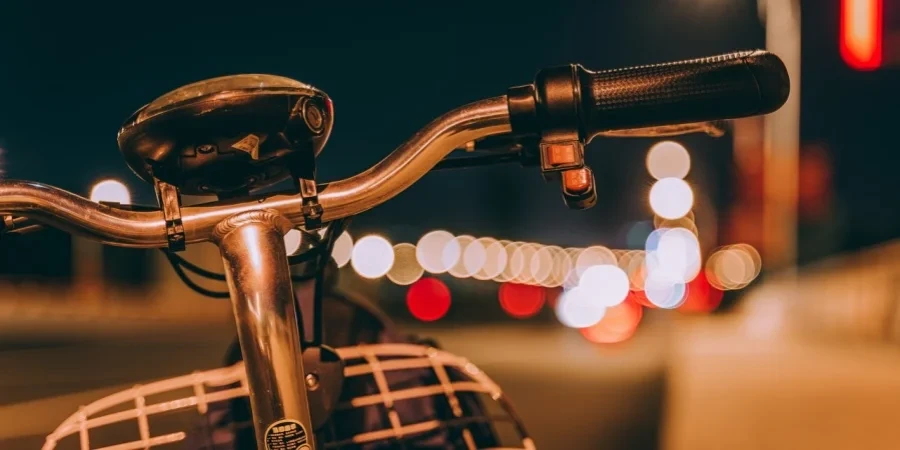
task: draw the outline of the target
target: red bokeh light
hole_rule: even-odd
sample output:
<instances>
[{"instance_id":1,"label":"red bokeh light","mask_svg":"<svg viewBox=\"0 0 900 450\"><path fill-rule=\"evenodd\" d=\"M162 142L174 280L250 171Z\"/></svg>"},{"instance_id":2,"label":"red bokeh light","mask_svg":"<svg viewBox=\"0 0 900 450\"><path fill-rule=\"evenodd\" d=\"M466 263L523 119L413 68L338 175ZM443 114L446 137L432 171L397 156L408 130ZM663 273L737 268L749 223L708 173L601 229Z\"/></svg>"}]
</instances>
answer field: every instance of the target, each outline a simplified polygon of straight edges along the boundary
<instances>
[{"instance_id":1,"label":"red bokeh light","mask_svg":"<svg viewBox=\"0 0 900 450\"><path fill-rule=\"evenodd\" d=\"M555 309L560 298L563 292L563 288L559 287L552 288L546 288L546 303L551 309Z\"/></svg>"},{"instance_id":2,"label":"red bokeh light","mask_svg":"<svg viewBox=\"0 0 900 450\"><path fill-rule=\"evenodd\" d=\"M643 316L643 307L634 300L632 295L629 295L624 302L618 305L607 309L606 313L601 321L591 327L580 329L581 334L591 342L601 344L609 344L622 342L633 336Z\"/></svg>"},{"instance_id":3,"label":"red bokeh light","mask_svg":"<svg viewBox=\"0 0 900 450\"><path fill-rule=\"evenodd\" d=\"M862 71L869 71L878 69L883 63L883 48L884 0L841 0L840 27L840 53L843 59L851 68Z\"/></svg>"},{"instance_id":4,"label":"red bokeh light","mask_svg":"<svg viewBox=\"0 0 900 450\"><path fill-rule=\"evenodd\" d=\"M447 314L451 305L451 296L449 288L441 281L435 278L422 278L411 285L407 291L406 300L407 306L411 314L416 318L422 321L429 322L438 320Z\"/></svg>"},{"instance_id":5,"label":"red bokeh light","mask_svg":"<svg viewBox=\"0 0 900 450\"><path fill-rule=\"evenodd\" d=\"M722 291L712 286L708 280L705 271L701 271L696 278L687 284L687 293L685 302L678 308L679 311L695 313L706 313L714 311L721 303L723 295Z\"/></svg>"},{"instance_id":6,"label":"red bokeh light","mask_svg":"<svg viewBox=\"0 0 900 450\"><path fill-rule=\"evenodd\" d=\"M500 287L498 294L500 304L504 311L511 316L518 319L524 319L532 317L540 312L546 301L547 297L547 290L543 287L539 286L511 283L503 283Z\"/></svg>"},{"instance_id":7,"label":"red bokeh light","mask_svg":"<svg viewBox=\"0 0 900 450\"><path fill-rule=\"evenodd\" d=\"M651 308L657 308L647 297L645 291L637 291L631 290L628 295L628 298L632 300L638 304L644 307Z\"/></svg>"}]
</instances>

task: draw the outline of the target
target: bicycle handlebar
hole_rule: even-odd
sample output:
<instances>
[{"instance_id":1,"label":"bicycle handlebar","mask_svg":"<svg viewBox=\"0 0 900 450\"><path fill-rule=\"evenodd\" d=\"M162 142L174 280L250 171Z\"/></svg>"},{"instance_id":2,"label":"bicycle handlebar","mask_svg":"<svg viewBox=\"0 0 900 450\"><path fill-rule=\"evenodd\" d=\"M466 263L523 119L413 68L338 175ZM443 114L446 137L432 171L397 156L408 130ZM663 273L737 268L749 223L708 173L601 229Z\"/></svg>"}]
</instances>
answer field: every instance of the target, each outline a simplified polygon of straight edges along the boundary
<instances>
[{"instance_id":1,"label":"bicycle handlebar","mask_svg":"<svg viewBox=\"0 0 900 450\"><path fill-rule=\"evenodd\" d=\"M763 114L776 110L787 98L788 81L783 64L772 54L756 51L674 63L592 73L578 66L570 66L570 74L578 74L569 80L576 85L569 94L580 95L578 121L591 137L598 135L628 135L628 129L647 128L670 134L697 127L682 124ZM500 96L463 106L434 120L375 166L358 175L321 186L319 200L323 210L322 221L326 222L360 213L386 201L410 186L451 152L469 142L492 135L516 132L515 114L521 110L513 97ZM112 245L145 248L164 247L168 245L163 212L130 211L99 204L66 191L34 182L6 180L0 182L0 213L22 215L50 225ZM210 240L215 225L230 216L247 211L265 209L277 211L298 226L303 225L303 197L295 194L261 196L206 205L183 207L181 211L186 243L195 243ZM534 121L542 115L538 110Z\"/></svg>"},{"instance_id":2,"label":"bicycle handlebar","mask_svg":"<svg viewBox=\"0 0 900 450\"><path fill-rule=\"evenodd\" d=\"M789 93L787 69L776 55L762 51L747 51L707 58L613 70L593 72L581 68L578 72L582 88L581 94L586 114L584 123L588 134L592 136L604 131L648 127L734 118L771 113L784 104Z\"/></svg>"},{"instance_id":3,"label":"bicycle handlebar","mask_svg":"<svg viewBox=\"0 0 900 450\"><path fill-rule=\"evenodd\" d=\"M319 201L324 211L322 220L326 222L360 213L386 201L411 185L425 174L450 152L469 141L511 131L505 97L495 97L458 108L436 119L376 165L364 172L347 179L327 184L320 188ZM140 248L160 248L168 246L163 212L134 212L102 205L64 190L31 181L0 180L0 213L22 215L46 224L111 245ZM241 212L263 209L275 210L298 226L303 225L302 198L299 194L262 196L210 205L182 207L182 219L187 244L208 241L215 226L224 219Z\"/></svg>"},{"instance_id":4,"label":"bicycle handlebar","mask_svg":"<svg viewBox=\"0 0 900 450\"><path fill-rule=\"evenodd\" d=\"M512 128L516 133L546 135L571 135L573 124L584 141L614 130L643 129L737 118L770 113L778 109L788 98L790 86L786 68L778 57L768 52L756 50L677 62L593 72L579 65L558 66L539 71L534 84L511 88L508 94Z\"/></svg>"}]
</instances>

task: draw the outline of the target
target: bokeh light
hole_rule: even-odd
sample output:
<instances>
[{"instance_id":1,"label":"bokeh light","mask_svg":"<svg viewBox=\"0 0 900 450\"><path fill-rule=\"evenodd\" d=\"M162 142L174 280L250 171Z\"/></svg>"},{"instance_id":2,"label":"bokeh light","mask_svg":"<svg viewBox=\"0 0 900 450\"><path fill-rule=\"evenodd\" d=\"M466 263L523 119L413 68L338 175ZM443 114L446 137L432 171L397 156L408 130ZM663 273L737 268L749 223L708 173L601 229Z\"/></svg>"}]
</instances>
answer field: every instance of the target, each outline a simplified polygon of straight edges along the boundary
<instances>
[{"instance_id":1,"label":"bokeh light","mask_svg":"<svg viewBox=\"0 0 900 450\"><path fill-rule=\"evenodd\" d=\"M551 246L549 248L552 255L551 270L550 277L543 285L548 288L557 287L563 285L574 269L574 262L571 257L569 252L559 247Z\"/></svg>"},{"instance_id":2,"label":"bokeh light","mask_svg":"<svg viewBox=\"0 0 900 450\"><path fill-rule=\"evenodd\" d=\"M506 255L506 264L502 271L497 276L493 277L494 281L501 282L505 282L510 281L518 277L524 267L521 259L517 260L518 265L513 263L513 257L516 253L516 251L525 243L519 242L499 241L504 244L504 252Z\"/></svg>"},{"instance_id":3,"label":"bokeh light","mask_svg":"<svg viewBox=\"0 0 900 450\"><path fill-rule=\"evenodd\" d=\"M579 274L575 267L579 257L584 250L581 248L566 248L565 251L571 264L571 267L566 274L562 286L566 289L570 289L576 287L578 284L579 278Z\"/></svg>"},{"instance_id":4,"label":"bokeh light","mask_svg":"<svg viewBox=\"0 0 900 450\"><path fill-rule=\"evenodd\" d=\"M345 230L335 241L332 251L332 257L335 261L338 267L343 267L349 263L352 257L352 253L354 246L353 240L350 234Z\"/></svg>"},{"instance_id":5,"label":"bokeh light","mask_svg":"<svg viewBox=\"0 0 900 450\"><path fill-rule=\"evenodd\" d=\"M761 255L759 253L754 247L748 244L736 244L732 247L744 253L748 257L751 262L753 269L753 273L751 277L751 281L757 278L761 271L762 265Z\"/></svg>"},{"instance_id":6,"label":"bokeh light","mask_svg":"<svg viewBox=\"0 0 900 450\"><path fill-rule=\"evenodd\" d=\"M514 250L510 257L509 265L515 275L510 281L522 284L534 283L534 277L531 271L531 260L540 248L537 244L529 243L523 243Z\"/></svg>"},{"instance_id":7,"label":"bokeh light","mask_svg":"<svg viewBox=\"0 0 900 450\"><path fill-rule=\"evenodd\" d=\"M654 183L650 191L649 198L650 206L655 214L665 219L677 219L686 215L690 211L693 206L694 198L692 189L684 180L677 178L664 178Z\"/></svg>"},{"instance_id":8,"label":"bokeh light","mask_svg":"<svg viewBox=\"0 0 900 450\"><path fill-rule=\"evenodd\" d=\"M571 328L584 328L594 325L602 319L605 313L606 309L590 292L580 287L567 290L560 296L554 309L556 313L558 320L564 325Z\"/></svg>"},{"instance_id":9,"label":"bokeh light","mask_svg":"<svg viewBox=\"0 0 900 450\"><path fill-rule=\"evenodd\" d=\"M691 215L693 214L689 214L677 219L666 219L658 217L654 217L654 224L656 228L665 229L683 228L689 230L695 235L699 235L699 231L695 222Z\"/></svg>"},{"instance_id":10,"label":"bokeh light","mask_svg":"<svg viewBox=\"0 0 900 450\"><path fill-rule=\"evenodd\" d=\"M288 256L295 254L299 250L302 241L303 235L301 231L297 229L291 229L283 236L286 252Z\"/></svg>"},{"instance_id":11,"label":"bokeh light","mask_svg":"<svg viewBox=\"0 0 900 450\"><path fill-rule=\"evenodd\" d=\"M416 255L416 246L408 243L395 244L393 248L395 259L391 269L386 273L387 278L396 284L401 285L409 285L420 279L424 273L424 270L418 262Z\"/></svg>"},{"instance_id":12,"label":"bokeh light","mask_svg":"<svg viewBox=\"0 0 900 450\"><path fill-rule=\"evenodd\" d=\"M555 288L550 288L546 289L546 303L550 308L555 310L559 302L559 300L565 291L562 287L557 287Z\"/></svg>"},{"instance_id":13,"label":"bokeh light","mask_svg":"<svg viewBox=\"0 0 900 450\"><path fill-rule=\"evenodd\" d=\"M626 277L630 277L629 271L631 262L634 257L638 254L639 250L627 250L620 255L617 259L617 266L625 273Z\"/></svg>"},{"instance_id":14,"label":"bokeh light","mask_svg":"<svg viewBox=\"0 0 900 450\"><path fill-rule=\"evenodd\" d=\"M688 282L696 277L700 271L702 265L700 247L696 235L684 228L674 228L665 230L659 240L654 256L650 261L656 265L648 268L652 271L667 271L673 278L683 282Z\"/></svg>"},{"instance_id":15,"label":"bokeh light","mask_svg":"<svg viewBox=\"0 0 900 450\"><path fill-rule=\"evenodd\" d=\"M490 243L488 238L479 238L470 243L463 252L462 263L463 261L463 267L468 275L473 277L481 271L488 262L488 256L486 242L489 246Z\"/></svg>"},{"instance_id":16,"label":"bokeh light","mask_svg":"<svg viewBox=\"0 0 900 450\"><path fill-rule=\"evenodd\" d=\"M442 257L442 263L449 268L447 272L453 276L459 278L465 278L472 275L465 265L463 257L469 246L476 242L475 237L468 235L459 235L445 247Z\"/></svg>"},{"instance_id":17,"label":"bokeh light","mask_svg":"<svg viewBox=\"0 0 900 450\"><path fill-rule=\"evenodd\" d=\"M552 277L554 268L554 258L558 252L564 251L560 247L552 246L540 246L531 258L530 265L530 271L532 275L534 283L542 286L559 285L553 283Z\"/></svg>"},{"instance_id":18,"label":"bokeh light","mask_svg":"<svg viewBox=\"0 0 900 450\"><path fill-rule=\"evenodd\" d=\"M655 230L649 234L645 243L644 250L647 252L655 252L658 248L660 242L665 233L670 229L666 228L660 228Z\"/></svg>"},{"instance_id":19,"label":"bokeh light","mask_svg":"<svg viewBox=\"0 0 900 450\"><path fill-rule=\"evenodd\" d=\"M653 220L652 220L654 228L672 228L680 226L686 228L691 228L687 226L679 225L684 221L696 222L696 215L694 211L690 210L687 214L675 219L669 219L654 215ZM667 224L674 224L671 226L667 226Z\"/></svg>"},{"instance_id":20,"label":"bokeh light","mask_svg":"<svg viewBox=\"0 0 900 450\"><path fill-rule=\"evenodd\" d=\"M678 307L678 311L692 313L708 313L713 311L718 308L721 303L723 296L723 291L712 286L707 279L705 272L701 272L697 277L688 284L686 299L682 305Z\"/></svg>"},{"instance_id":21,"label":"bokeh light","mask_svg":"<svg viewBox=\"0 0 900 450\"><path fill-rule=\"evenodd\" d=\"M427 322L430 322L438 320L445 316L449 310L451 305L451 296L449 288L441 281L435 278L427 277L418 280L409 287L406 297L407 308L416 319Z\"/></svg>"},{"instance_id":22,"label":"bokeh light","mask_svg":"<svg viewBox=\"0 0 900 450\"><path fill-rule=\"evenodd\" d=\"M419 263L425 271L436 274L447 272L451 266L444 263L444 254L448 252L448 258L453 260L454 264L459 257L459 249L454 240L454 236L449 232L442 230L436 230L428 233L421 237L416 246L416 256Z\"/></svg>"},{"instance_id":23,"label":"bokeh light","mask_svg":"<svg viewBox=\"0 0 900 450\"><path fill-rule=\"evenodd\" d=\"M130 204L131 198L129 190L122 182L111 179L97 182L92 188L90 194L90 199L95 202L108 202L124 204Z\"/></svg>"},{"instance_id":24,"label":"bokeh light","mask_svg":"<svg viewBox=\"0 0 900 450\"><path fill-rule=\"evenodd\" d=\"M686 288L685 283L669 273L665 271L658 271L648 270L648 274L645 280L644 293L648 301L658 308L669 309L673 309L679 306L684 302L686 294Z\"/></svg>"},{"instance_id":25,"label":"bokeh light","mask_svg":"<svg viewBox=\"0 0 900 450\"><path fill-rule=\"evenodd\" d=\"M395 257L392 246L388 240L383 237L376 235L368 235L358 240L354 245L351 258L351 264L355 271L362 277L372 279L378 278L385 275L392 267L394 263Z\"/></svg>"},{"instance_id":26,"label":"bokeh light","mask_svg":"<svg viewBox=\"0 0 900 450\"><path fill-rule=\"evenodd\" d=\"M524 319L532 317L539 313L545 304L547 296L547 289L540 286L528 285L513 283L503 283L500 287L498 293L500 304L504 311L513 318Z\"/></svg>"},{"instance_id":27,"label":"bokeh light","mask_svg":"<svg viewBox=\"0 0 900 450\"><path fill-rule=\"evenodd\" d=\"M643 291L647 274L646 263L646 251L637 251L629 257L627 268L623 268L628 276L631 290L639 291Z\"/></svg>"},{"instance_id":28,"label":"bokeh light","mask_svg":"<svg viewBox=\"0 0 900 450\"><path fill-rule=\"evenodd\" d=\"M629 290L629 279L623 270L614 265L604 264L589 267L582 275L577 289L579 289L592 298L593 301L605 307L611 307L619 304L624 301L628 294Z\"/></svg>"},{"instance_id":29,"label":"bokeh light","mask_svg":"<svg viewBox=\"0 0 900 450\"><path fill-rule=\"evenodd\" d=\"M628 298L639 304L643 307L653 309L658 307L647 298L645 290L637 291L632 290L629 294Z\"/></svg>"},{"instance_id":30,"label":"bokeh light","mask_svg":"<svg viewBox=\"0 0 900 450\"><path fill-rule=\"evenodd\" d=\"M491 238L481 238L479 241L485 250L485 260L482 268L472 276L479 280L487 280L499 277L506 267L508 262L508 255L505 248L509 241L501 241Z\"/></svg>"},{"instance_id":31,"label":"bokeh light","mask_svg":"<svg viewBox=\"0 0 900 450\"><path fill-rule=\"evenodd\" d=\"M617 265L617 260L613 252L605 246L592 246L585 249L579 253L575 261L575 270L579 280L587 269L594 266L607 265Z\"/></svg>"},{"instance_id":32,"label":"bokeh light","mask_svg":"<svg viewBox=\"0 0 900 450\"><path fill-rule=\"evenodd\" d=\"M724 290L731 290L742 289L751 283L759 274L761 270L761 260L758 253L752 246L745 244L737 244L723 247L713 252L706 262L706 275L711 285L717 289Z\"/></svg>"},{"instance_id":33,"label":"bokeh light","mask_svg":"<svg viewBox=\"0 0 900 450\"><path fill-rule=\"evenodd\" d=\"M646 164L648 172L656 179L671 178L677 178L682 179L689 173L691 165L690 155L682 144L672 141L664 141L656 144L650 148L647 155Z\"/></svg>"},{"instance_id":34,"label":"bokeh light","mask_svg":"<svg viewBox=\"0 0 900 450\"><path fill-rule=\"evenodd\" d=\"M626 341L634 335L643 316L643 310L642 306L629 297L625 301L618 305L607 309L604 316L600 321L593 325L580 330L581 334L588 340L594 343L603 344L612 344Z\"/></svg>"}]
</instances>

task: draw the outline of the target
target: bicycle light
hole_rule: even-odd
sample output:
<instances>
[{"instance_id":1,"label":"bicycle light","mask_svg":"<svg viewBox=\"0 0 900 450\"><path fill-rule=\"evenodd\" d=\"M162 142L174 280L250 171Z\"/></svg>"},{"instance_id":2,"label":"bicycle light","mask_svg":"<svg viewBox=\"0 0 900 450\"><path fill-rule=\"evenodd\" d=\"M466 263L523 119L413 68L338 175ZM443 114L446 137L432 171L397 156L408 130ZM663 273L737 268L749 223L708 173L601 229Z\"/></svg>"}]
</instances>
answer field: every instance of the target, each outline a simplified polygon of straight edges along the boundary
<instances>
[{"instance_id":1,"label":"bicycle light","mask_svg":"<svg viewBox=\"0 0 900 450\"><path fill-rule=\"evenodd\" d=\"M333 122L333 109L331 101L325 93L306 84L280 76L251 74L220 77L194 83L167 93L134 113L121 128L118 135L119 148L131 169L140 177L151 184L157 179L173 185L186 195L217 195L221 197L233 197L286 180L292 173L307 170L307 159L299 156L302 152L318 155L329 137Z\"/></svg>"}]
</instances>

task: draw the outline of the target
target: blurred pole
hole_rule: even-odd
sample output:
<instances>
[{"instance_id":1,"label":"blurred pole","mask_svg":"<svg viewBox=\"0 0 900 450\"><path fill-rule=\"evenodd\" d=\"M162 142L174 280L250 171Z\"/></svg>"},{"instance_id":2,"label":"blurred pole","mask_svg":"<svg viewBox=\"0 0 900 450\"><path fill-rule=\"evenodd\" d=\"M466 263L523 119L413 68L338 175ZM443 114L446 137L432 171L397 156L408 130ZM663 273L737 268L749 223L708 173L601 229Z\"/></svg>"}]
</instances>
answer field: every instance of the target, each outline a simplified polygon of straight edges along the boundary
<instances>
[{"instance_id":1,"label":"blurred pole","mask_svg":"<svg viewBox=\"0 0 900 450\"><path fill-rule=\"evenodd\" d=\"M760 13L765 23L767 49L776 54L784 61L791 79L791 92L786 104L778 111L764 118L763 133L763 241L764 269L792 272L797 262L797 218L800 133L801 26L799 0L759 0Z\"/></svg>"},{"instance_id":2,"label":"blurred pole","mask_svg":"<svg viewBox=\"0 0 900 450\"><path fill-rule=\"evenodd\" d=\"M77 298L90 303L97 303L103 301L106 293L103 269L103 249L102 244L79 236L73 236L72 240L73 252L72 250L74 283Z\"/></svg>"}]
</instances>

